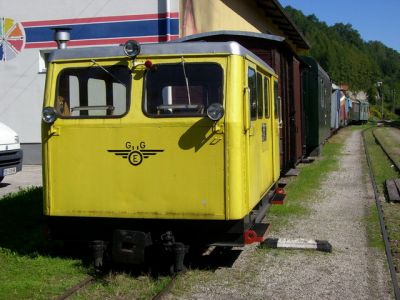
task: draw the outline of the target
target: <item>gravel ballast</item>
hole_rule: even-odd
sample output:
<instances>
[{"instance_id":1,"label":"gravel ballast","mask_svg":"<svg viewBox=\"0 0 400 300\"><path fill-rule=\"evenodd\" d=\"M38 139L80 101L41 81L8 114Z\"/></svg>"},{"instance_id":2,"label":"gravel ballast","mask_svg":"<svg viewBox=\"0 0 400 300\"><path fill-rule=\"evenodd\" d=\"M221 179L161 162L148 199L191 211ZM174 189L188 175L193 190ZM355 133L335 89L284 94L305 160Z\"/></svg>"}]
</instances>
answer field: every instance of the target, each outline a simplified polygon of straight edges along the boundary
<instances>
[{"instance_id":1,"label":"gravel ballast","mask_svg":"<svg viewBox=\"0 0 400 300\"><path fill-rule=\"evenodd\" d=\"M231 268L219 268L207 282L199 282L181 296L180 299L393 299L392 290L384 250L370 247L368 242L367 225L366 220L375 204L373 190L366 166L366 160L362 141L361 130L351 130L345 141L345 145L339 158L339 169L329 173L317 192L310 198L311 214L291 220L288 225L282 227L277 231L272 231L270 237L279 238L297 238L327 240L332 244L333 249L332 254L309 250L258 249L253 245L246 248Z\"/></svg>"}]
</instances>

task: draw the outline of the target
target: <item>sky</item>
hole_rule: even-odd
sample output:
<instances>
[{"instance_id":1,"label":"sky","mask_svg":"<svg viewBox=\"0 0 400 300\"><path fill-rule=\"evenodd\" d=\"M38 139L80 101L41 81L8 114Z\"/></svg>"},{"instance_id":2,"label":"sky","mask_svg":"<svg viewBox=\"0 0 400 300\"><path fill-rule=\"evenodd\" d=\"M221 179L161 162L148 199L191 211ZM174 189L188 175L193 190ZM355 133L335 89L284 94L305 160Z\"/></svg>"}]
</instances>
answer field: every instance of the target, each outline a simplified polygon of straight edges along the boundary
<instances>
[{"instance_id":1,"label":"sky","mask_svg":"<svg viewBox=\"0 0 400 300\"><path fill-rule=\"evenodd\" d=\"M375 40L381 42L387 46L400 52L400 0L337 0L333 1L329 0L278 0L283 7L289 5L301 11L307 16L313 14L321 21L325 22L330 26L336 23L350 23L355 30L357 30L365 41Z\"/></svg>"}]
</instances>

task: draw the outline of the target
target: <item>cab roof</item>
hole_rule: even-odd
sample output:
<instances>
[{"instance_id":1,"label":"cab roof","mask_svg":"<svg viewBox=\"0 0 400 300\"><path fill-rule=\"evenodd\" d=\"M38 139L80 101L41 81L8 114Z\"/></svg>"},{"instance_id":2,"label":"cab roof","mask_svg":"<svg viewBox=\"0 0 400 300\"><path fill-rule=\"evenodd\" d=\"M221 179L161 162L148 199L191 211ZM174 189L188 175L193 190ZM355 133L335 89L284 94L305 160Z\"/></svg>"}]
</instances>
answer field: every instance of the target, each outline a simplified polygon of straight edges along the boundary
<instances>
[{"instance_id":1,"label":"cab roof","mask_svg":"<svg viewBox=\"0 0 400 300\"><path fill-rule=\"evenodd\" d=\"M250 57L265 68L270 72L275 75L275 71L264 61L253 53L238 43L233 41L227 42L187 42L183 43L177 42L173 42L150 44L141 44L141 50L138 57L150 55L179 55L202 54L216 54L239 55L245 57ZM58 49L52 52L49 58L49 62L53 62L59 60L82 59L94 59L114 57L127 57L123 49L123 45L120 46L89 47L81 48L76 48Z\"/></svg>"}]
</instances>

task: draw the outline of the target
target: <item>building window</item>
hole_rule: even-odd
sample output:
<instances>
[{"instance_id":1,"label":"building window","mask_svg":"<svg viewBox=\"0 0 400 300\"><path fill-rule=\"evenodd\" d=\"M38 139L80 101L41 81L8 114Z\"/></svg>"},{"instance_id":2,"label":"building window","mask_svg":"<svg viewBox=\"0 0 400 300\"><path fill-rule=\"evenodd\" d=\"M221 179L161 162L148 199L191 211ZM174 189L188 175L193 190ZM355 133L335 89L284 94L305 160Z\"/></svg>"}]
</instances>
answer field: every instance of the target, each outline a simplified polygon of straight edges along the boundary
<instances>
[{"instance_id":1,"label":"building window","mask_svg":"<svg viewBox=\"0 0 400 300\"><path fill-rule=\"evenodd\" d=\"M47 72L48 65L48 61L50 54L52 50L40 50L39 53L39 68L38 73L42 74Z\"/></svg>"}]
</instances>

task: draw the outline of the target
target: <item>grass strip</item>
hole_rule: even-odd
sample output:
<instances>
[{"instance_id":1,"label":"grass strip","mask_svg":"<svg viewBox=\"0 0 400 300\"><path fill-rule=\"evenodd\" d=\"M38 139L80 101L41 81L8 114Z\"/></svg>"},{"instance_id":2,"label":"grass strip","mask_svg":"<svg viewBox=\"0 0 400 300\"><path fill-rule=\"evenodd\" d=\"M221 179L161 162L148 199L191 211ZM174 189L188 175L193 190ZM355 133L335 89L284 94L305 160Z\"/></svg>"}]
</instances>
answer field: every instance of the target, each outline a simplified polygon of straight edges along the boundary
<instances>
[{"instance_id":1,"label":"grass strip","mask_svg":"<svg viewBox=\"0 0 400 300\"><path fill-rule=\"evenodd\" d=\"M397 144L387 138L387 133L385 128L373 128L365 132L365 141L368 152L370 156L372 171L374 177L377 185L378 193L382 196L381 199L384 199L385 194L385 181L388 179L399 178L399 174L393 167L391 162L381 148L376 142L371 130L374 130L381 142L385 143L388 151L395 152ZM391 249L395 266L399 271L400 269L400 205L384 201L381 203L383 210L385 223L391 245ZM379 238L377 234L370 231L371 235L372 245L377 243ZM371 230L373 221L371 219L367 221L370 223L369 229Z\"/></svg>"},{"instance_id":2,"label":"grass strip","mask_svg":"<svg viewBox=\"0 0 400 300\"><path fill-rule=\"evenodd\" d=\"M0 299L48 299L53 298L60 294L71 285L75 284L85 277L86 270L78 260L69 258L62 258L51 254L51 247L43 233L42 200L42 188L30 188L6 196L0 199Z\"/></svg>"}]
</instances>

